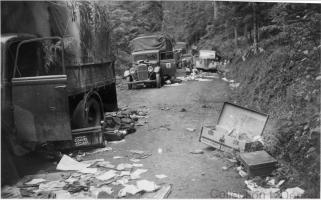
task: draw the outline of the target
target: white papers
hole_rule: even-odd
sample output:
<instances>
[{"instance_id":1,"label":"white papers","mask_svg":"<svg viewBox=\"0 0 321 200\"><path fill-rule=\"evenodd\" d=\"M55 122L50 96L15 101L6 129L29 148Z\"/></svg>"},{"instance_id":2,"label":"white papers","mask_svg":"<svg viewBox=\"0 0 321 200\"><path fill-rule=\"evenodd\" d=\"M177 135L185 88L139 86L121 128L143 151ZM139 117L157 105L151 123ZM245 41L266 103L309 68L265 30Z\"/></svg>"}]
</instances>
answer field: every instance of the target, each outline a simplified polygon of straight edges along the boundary
<instances>
[{"instance_id":1,"label":"white papers","mask_svg":"<svg viewBox=\"0 0 321 200\"><path fill-rule=\"evenodd\" d=\"M125 157L119 156L114 156L113 159L120 159Z\"/></svg>"},{"instance_id":2,"label":"white papers","mask_svg":"<svg viewBox=\"0 0 321 200\"><path fill-rule=\"evenodd\" d=\"M92 160L89 160L83 161L80 163L91 164L92 165L98 162L102 162L105 160L103 159L96 159Z\"/></svg>"},{"instance_id":3,"label":"white papers","mask_svg":"<svg viewBox=\"0 0 321 200\"><path fill-rule=\"evenodd\" d=\"M33 179L30 181L24 184L31 185L32 185L40 183L46 181L45 179L40 178L38 179Z\"/></svg>"},{"instance_id":4,"label":"white papers","mask_svg":"<svg viewBox=\"0 0 321 200\"><path fill-rule=\"evenodd\" d=\"M135 167L143 167L143 164L141 164L133 163L132 166Z\"/></svg>"},{"instance_id":5,"label":"white papers","mask_svg":"<svg viewBox=\"0 0 321 200\"><path fill-rule=\"evenodd\" d=\"M127 169L131 169L133 166L131 164L125 163L121 163L115 168L118 170L123 170L127 168Z\"/></svg>"},{"instance_id":6,"label":"white papers","mask_svg":"<svg viewBox=\"0 0 321 200\"><path fill-rule=\"evenodd\" d=\"M130 158L130 161L135 162L141 162L139 161L141 160L137 159L132 158L131 160Z\"/></svg>"},{"instance_id":7,"label":"white papers","mask_svg":"<svg viewBox=\"0 0 321 200\"><path fill-rule=\"evenodd\" d=\"M146 180L140 180L136 182L137 184L138 189L142 191L151 192L152 192L158 189L160 187L154 183L154 182Z\"/></svg>"},{"instance_id":8,"label":"white papers","mask_svg":"<svg viewBox=\"0 0 321 200\"><path fill-rule=\"evenodd\" d=\"M107 172L103 173L103 174L96 177L97 179L101 180L105 181L103 180L108 180L116 176L117 175L115 170L110 170Z\"/></svg>"},{"instance_id":9,"label":"white papers","mask_svg":"<svg viewBox=\"0 0 321 200\"><path fill-rule=\"evenodd\" d=\"M130 176L130 171L121 171L120 175L118 176Z\"/></svg>"},{"instance_id":10,"label":"white papers","mask_svg":"<svg viewBox=\"0 0 321 200\"><path fill-rule=\"evenodd\" d=\"M147 172L149 170L145 169L137 169L136 171L131 174L131 179L137 179L141 177L139 176L143 173Z\"/></svg>"},{"instance_id":11,"label":"white papers","mask_svg":"<svg viewBox=\"0 0 321 200\"><path fill-rule=\"evenodd\" d=\"M122 197L126 196L127 193L134 195L141 191L142 190L139 190L137 186L133 185L126 185L124 188L119 191L118 196L118 197Z\"/></svg>"},{"instance_id":12,"label":"white papers","mask_svg":"<svg viewBox=\"0 0 321 200\"><path fill-rule=\"evenodd\" d=\"M97 168L82 168L84 169L80 169L79 172L83 173L87 173L94 174L98 172Z\"/></svg>"},{"instance_id":13,"label":"white papers","mask_svg":"<svg viewBox=\"0 0 321 200\"><path fill-rule=\"evenodd\" d=\"M167 176L163 174L159 174L161 175L155 175L156 178L161 179L168 177Z\"/></svg>"},{"instance_id":14,"label":"white papers","mask_svg":"<svg viewBox=\"0 0 321 200\"><path fill-rule=\"evenodd\" d=\"M101 192L105 192L110 195L114 192L113 191L112 188L105 185L99 188L94 187L92 186L90 187L90 191L92 195L94 198L98 198L98 194Z\"/></svg>"},{"instance_id":15,"label":"white papers","mask_svg":"<svg viewBox=\"0 0 321 200\"><path fill-rule=\"evenodd\" d=\"M58 170L81 170L90 166L91 164L82 163L77 161L66 155L63 155L63 156L58 164L56 168Z\"/></svg>"}]
</instances>

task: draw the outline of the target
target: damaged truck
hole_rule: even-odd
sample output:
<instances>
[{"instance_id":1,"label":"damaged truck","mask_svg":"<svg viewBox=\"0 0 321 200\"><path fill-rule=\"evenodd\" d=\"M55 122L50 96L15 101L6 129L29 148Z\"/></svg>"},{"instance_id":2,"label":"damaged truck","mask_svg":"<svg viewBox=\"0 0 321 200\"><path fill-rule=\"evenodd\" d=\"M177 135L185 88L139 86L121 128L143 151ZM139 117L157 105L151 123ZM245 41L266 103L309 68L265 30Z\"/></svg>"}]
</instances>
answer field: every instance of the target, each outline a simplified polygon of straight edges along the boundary
<instances>
[{"instance_id":1,"label":"damaged truck","mask_svg":"<svg viewBox=\"0 0 321 200\"><path fill-rule=\"evenodd\" d=\"M24 145L28 143L37 144L52 143L56 147L73 147L92 143L92 138L79 134L76 130L87 128L100 127L105 111L113 111L117 109L117 103L114 62L115 58L112 53L109 27L106 12L95 2L88 2L74 1L10 2L1 2L2 27L1 38L1 116L1 123L2 141L9 147L13 142Z\"/></svg>"}]
</instances>

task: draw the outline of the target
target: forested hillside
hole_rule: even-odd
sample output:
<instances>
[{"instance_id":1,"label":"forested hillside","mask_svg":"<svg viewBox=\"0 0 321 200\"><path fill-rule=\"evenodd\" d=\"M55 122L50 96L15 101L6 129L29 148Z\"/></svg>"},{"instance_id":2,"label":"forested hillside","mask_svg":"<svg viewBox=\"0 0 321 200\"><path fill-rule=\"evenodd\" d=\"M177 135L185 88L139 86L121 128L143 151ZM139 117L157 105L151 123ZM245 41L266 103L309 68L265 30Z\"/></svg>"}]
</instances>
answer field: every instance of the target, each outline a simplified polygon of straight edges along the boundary
<instances>
[{"instance_id":1,"label":"forested hillside","mask_svg":"<svg viewBox=\"0 0 321 200\"><path fill-rule=\"evenodd\" d=\"M321 79L320 70L321 45L320 40L321 22L321 8L319 4L267 3L243 2L223 2L193 1L185 2L181 1L173 2L169 1L129 2L120 1L106 4L112 24L114 43L118 60L119 74L130 61L129 41L141 33L164 32L168 33L177 41L182 41L195 46L199 49L210 49L218 51L226 59L230 60L228 78L240 83L239 87L232 91L231 100L237 102L241 105L270 114L270 120L277 122L270 132L264 135L267 150L273 155L283 160L286 164L280 170L279 175L290 174L296 178L285 177L291 180L288 184L296 184L301 181L308 184L306 196L315 196L320 186L320 83Z\"/></svg>"}]
</instances>

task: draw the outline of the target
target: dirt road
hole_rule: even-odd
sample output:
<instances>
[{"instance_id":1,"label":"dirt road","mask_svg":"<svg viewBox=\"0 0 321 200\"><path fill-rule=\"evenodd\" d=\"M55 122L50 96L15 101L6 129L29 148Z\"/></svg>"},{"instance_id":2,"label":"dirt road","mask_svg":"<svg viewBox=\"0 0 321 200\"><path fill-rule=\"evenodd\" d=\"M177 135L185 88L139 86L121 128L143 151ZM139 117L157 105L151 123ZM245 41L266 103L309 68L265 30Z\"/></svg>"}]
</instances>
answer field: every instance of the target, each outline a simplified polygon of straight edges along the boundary
<instances>
[{"instance_id":1,"label":"dirt road","mask_svg":"<svg viewBox=\"0 0 321 200\"><path fill-rule=\"evenodd\" d=\"M233 168L223 172L222 167L227 165L223 159L214 156L214 154L222 154L214 151L206 145L199 142L198 140L202 125L207 124L215 124L224 101L228 100L228 84L220 79L215 79L208 82L191 81L183 82L181 86L156 88L146 88L134 90L130 90L124 89L118 90L118 100L119 105L126 105L130 108L136 109L144 107L149 110L148 121L146 125L138 127L136 132L130 135L126 136L124 143L112 144L113 151L104 153L105 160L110 160L114 156L126 156L131 149L147 151L153 154L149 157L140 161L148 171L144 174L144 178L160 183L169 183L174 184L170 198L225 198L224 194L230 191L244 193L244 181ZM204 150L204 154L192 154L189 152L198 149ZM156 174L164 174L169 177L160 180L155 177ZM193 133L185 129L192 128L196 129ZM184 108L187 112L180 112ZM96 156L98 159L102 154Z\"/></svg>"}]
</instances>

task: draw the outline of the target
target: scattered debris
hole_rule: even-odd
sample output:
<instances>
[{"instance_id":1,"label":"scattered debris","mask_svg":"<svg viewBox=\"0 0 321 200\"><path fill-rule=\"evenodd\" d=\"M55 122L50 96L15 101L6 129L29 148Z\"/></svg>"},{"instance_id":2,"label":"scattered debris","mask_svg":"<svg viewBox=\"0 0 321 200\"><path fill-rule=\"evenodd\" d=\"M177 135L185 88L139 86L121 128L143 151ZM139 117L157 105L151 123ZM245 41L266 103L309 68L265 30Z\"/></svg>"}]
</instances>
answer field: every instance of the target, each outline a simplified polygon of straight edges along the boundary
<instances>
[{"instance_id":1,"label":"scattered debris","mask_svg":"<svg viewBox=\"0 0 321 200\"><path fill-rule=\"evenodd\" d=\"M229 168L225 166L223 166L222 169L224 171L228 170Z\"/></svg>"},{"instance_id":2,"label":"scattered debris","mask_svg":"<svg viewBox=\"0 0 321 200\"><path fill-rule=\"evenodd\" d=\"M22 197L20 191L20 189L16 187L12 186L5 186L1 188L1 198L10 199L8 198L13 198L17 199Z\"/></svg>"},{"instance_id":3,"label":"scattered debris","mask_svg":"<svg viewBox=\"0 0 321 200\"><path fill-rule=\"evenodd\" d=\"M162 154L163 150L162 152L162 148L158 148L158 154Z\"/></svg>"},{"instance_id":4,"label":"scattered debris","mask_svg":"<svg viewBox=\"0 0 321 200\"><path fill-rule=\"evenodd\" d=\"M91 155L89 154L94 154L103 152L107 151L111 151L113 149L110 147L104 147L106 148L102 148L91 151L86 153L86 154Z\"/></svg>"},{"instance_id":5,"label":"scattered debris","mask_svg":"<svg viewBox=\"0 0 321 200\"><path fill-rule=\"evenodd\" d=\"M144 159L152 155L151 153L145 153L144 151L134 150L130 150L130 151L132 154L132 158L137 159Z\"/></svg>"},{"instance_id":6,"label":"scattered debris","mask_svg":"<svg viewBox=\"0 0 321 200\"><path fill-rule=\"evenodd\" d=\"M149 170L145 169L137 169L137 170L133 172L130 176L132 177L130 178L134 180L135 179L139 179L141 174L146 172Z\"/></svg>"},{"instance_id":7,"label":"scattered debris","mask_svg":"<svg viewBox=\"0 0 321 200\"><path fill-rule=\"evenodd\" d=\"M124 188L119 191L118 196L118 197L122 198L120 197L125 197L127 194L128 193L132 195L134 195L141 191L142 190L139 190L137 186L133 185L126 185Z\"/></svg>"},{"instance_id":8,"label":"scattered debris","mask_svg":"<svg viewBox=\"0 0 321 200\"><path fill-rule=\"evenodd\" d=\"M165 185L160 188L160 189L153 193L145 193L142 197L142 198L147 199L163 199L168 197L171 191L172 185Z\"/></svg>"},{"instance_id":9,"label":"scattered debris","mask_svg":"<svg viewBox=\"0 0 321 200\"><path fill-rule=\"evenodd\" d=\"M125 139L121 139L123 140L115 141L111 141L107 143L116 144L117 144L125 142Z\"/></svg>"},{"instance_id":10,"label":"scattered debris","mask_svg":"<svg viewBox=\"0 0 321 200\"><path fill-rule=\"evenodd\" d=\"M92 164L88 164L81 162L79 162L73 159L66 155L63 155L63 156L58 164L56 168L58 170L74 170L79 171L83 170L91 165Z\"/></svg>"},{"instance_id":11,"label":"scattered debris","mask_svg":"<svg viewBox=\"0 0 321 200\"><path fill-rule=\"evenodd\" d=\"M264 188L260 186L259 186L252 180L245 180L245 184L246 184L248 189L250 189L246 192L253 198L257 198L256 199L260 198L263 199L280 198L280 189L278 188Z\"/></svg>"},{"instance_id":12,"label":"scattered debris","mask_svg":"<svg viewBox=\"0 0 321 200\"><path fill-rule=\"evenodd\" d=\"M132 166L135 167L143 167L143 164L141 164L133 163Z\"/></svg>"},{"instance_id":13,"label":"scattered debris","mask_svg":"<svg viewBox=\"0 0 321 200\"><path fill-rule=\"evenodd\" d=\"M99 188L98 188L91 186L89 190L90 190L91 194L92 197L97 198L98 198L99 193L101 192L105 192L110 195L114 192L113 191L112 188L107 186L103 186Z\"/></svg>"},{"instance_id":14,"label":"scattered debris","mask_svg":"<svg viewBox=\"0 0 321 200\"><path fill-rule=\"evenodd\" d=\"M188 111L184 108L183 108L179 111L181 112L185 112Z\"/></svg>"},{"instance_id":15,"label":"scattered debris","mask_svg":"<svg viewBox=\"0 0 321 200\"><path fill-rule=\"evenodd\" d=\"M185 129L191 132L193 132L197 129L191 128L187 128Z\"/></svg>"},{"instance_id":16,"label":"scattered debris","mask_svg":"<svg viewBox=\"0 0 321 200\"><path fill-rule=\"evenodd\" d=\"M99 180L105 181L110 179L116 176L117 175L115 170L110 170L106 172L101 175L97 176L96 178Z\"/></svg>"},{"instance_id":17,"label":"scattered debris","mask_svg":"<svg viewBox=\"0 0 321 200\"><path fill-rule=\"evenodd\" d=\"M33 185L41 183L47 181L44 179L40 178L38 179L32 179L31 181L24 183L27 185Z\"/></svg>"},{"instance_id":18,"label":"scattered debris","mask_svg":"<svg viewBox=\"0 0 321 200\"><path fill-rule=\"evenodd\" d=\"M140 160L139 159L135 159L133 158L129 160L132 162L140 162Z\"/></svg>"},{"instance_id":19,"label":"scattered debris","mask_svg":"<svg viewBox=\"0 0 321 200\"><path fill-rule=\"evenodd\" d=\"M180 86L184 84L178 83L173 83L175 84L165 85L163 85L168 87L169 86Z\"/></svg>"},{"instance_id":20,"label":"scattered debris","mask_svg":"<svg viewBox=\"0 0 321 200\"><path fill-rule=\"evenodd\" d=\"M198 149L193 151L189 152L192 154L203 154L205 152L202 150Z\"/></svg>"},{"instance_id":21,"label":"scattered debris","mask_svg":"<svg viewBox=\"0 0 321 200\"><path fill-rule=\"evenodd\" d=\"M161 175L155 175L156 178L161 179L168 177L167 176L163 174L159 174Z\"/></svg>"},{"instance_id":22,"label":"scattered debris","mask_svg":"<svg viewBox=\"0 0 321 200\"><path fill-rule=\"evenodd\" d=\"M154 183L154 182L146 180L140 180L136 182L137 186L140 191L150 192L154 192L155 190L159 189L159 186Z\"/></svg>"},{"instance_id":23,"label":"scattered debris","mask_svg":"<svg viewBox=\"0 0 321 200\"><path fill-rule=\"evenodd\" d=\"M240 170L239 173L240 176L244 178L244 176L245 178L248 174L242 170Z\"/></svg>"},{"instance_id":24,"label":"scattered debris","mask_svg":"<svg viewBox=\"0 0 321 200\"><path fill-rule=\"evenodd\" d=\"M122 156L114 156L113 159L121 159L125 157Z\"/></svg>"}]
</instances>

